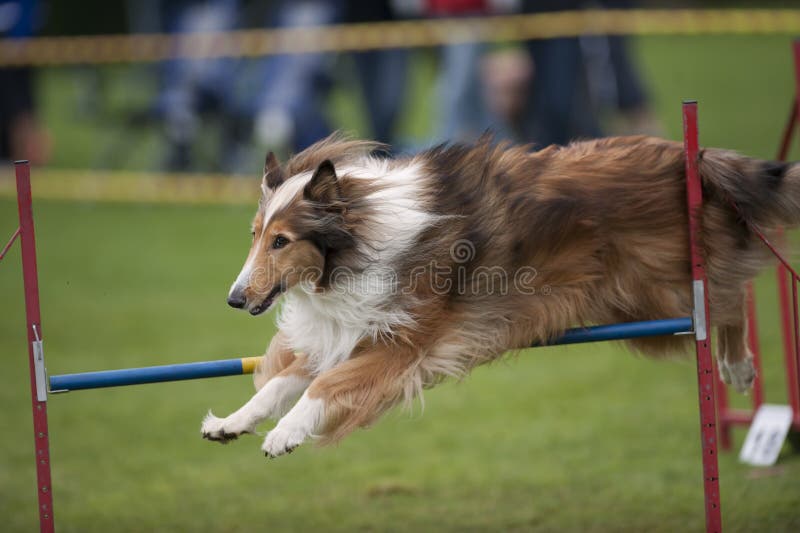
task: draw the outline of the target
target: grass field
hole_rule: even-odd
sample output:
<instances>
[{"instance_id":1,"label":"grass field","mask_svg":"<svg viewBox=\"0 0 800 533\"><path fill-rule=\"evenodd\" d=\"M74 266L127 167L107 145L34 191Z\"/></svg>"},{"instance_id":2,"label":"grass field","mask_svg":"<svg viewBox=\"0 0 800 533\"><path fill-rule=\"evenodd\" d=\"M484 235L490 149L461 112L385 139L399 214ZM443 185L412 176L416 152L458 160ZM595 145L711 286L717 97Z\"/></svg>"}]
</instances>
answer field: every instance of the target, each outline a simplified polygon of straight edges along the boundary
<instances>
[{"instance_id":1,"label":"grass field","mask_svg":"<svg viewBox=\"0 0 800 533\"><path fill-rule=\"evenodd\" d=\"M250 378L243 377L72 393L49 399L56 520L62 531L532 531L700 531L704 524L694 361L690 359L654 362L632 356L614 344L528 350L518 358L477 370L463 383L447 383L427 393L424 413L392 413L370 430L357 432L334 449L305 446L290 456L268 462L259 451L260 438L250 437L224 447L201 440L198 427L207 408L224 415L250 397ZM39 202L35 204L46 355L50 374L260 354L273 332L272 316L254 318L227 309L224 295L246 252L251 206L205 207ZM788 38L643 38L638 48L659 114L670 138L680 137L680 99L699 98L702 144L732 147L760 157L773 157L793 89ZM33 531L37 525L19 250L15 249L0 265L0 399L6 436L0 444L0 514L3 531ZM732 531L800 531L800 455L786 448L776 468L763 471L738 464L735 452L720 456L724 523ZM765 275L758 283L768 399L785 403L772 275ZM47 113L65 144L92 141L83 131L69 141L66 110L49 107ZM0 238L15 227L16 210L12 200L0 199ZM56 160L69 165L69 155L59 150Z\"/></svg>"}]
</instances>

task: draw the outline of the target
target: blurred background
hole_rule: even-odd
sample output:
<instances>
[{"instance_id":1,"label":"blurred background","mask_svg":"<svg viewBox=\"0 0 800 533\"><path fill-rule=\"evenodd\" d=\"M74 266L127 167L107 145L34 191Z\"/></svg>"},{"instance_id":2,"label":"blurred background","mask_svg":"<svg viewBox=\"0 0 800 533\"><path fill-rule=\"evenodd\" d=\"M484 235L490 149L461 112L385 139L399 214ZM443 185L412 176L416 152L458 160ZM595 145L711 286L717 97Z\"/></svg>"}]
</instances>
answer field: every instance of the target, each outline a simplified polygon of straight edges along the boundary
<instances>
[{"instance_id":1,"label":"blurred background","mask_svg":"<svg viewBox=\"0 0 800 533\"><path fill-rule=\"evenodd\" d=\"M800 2L496 0L81 1L0 1L0 239L17 227L11 160L31 159L47 364L51 374L260 355L273 332L273 315L256 319L227 309L224 298L249 246L248 224L257 200L261 166L267 149L287 157L338 129L391 144L393 154L409 153L445 140L472 140L489 128L501 138L538 147L598 136L643 133L681 140L681 100L698 99L701 143L774 159L795 89L790 42L800 35ZM332 449L305 448L270 463L259 453L259 438L245 438L225 448L200 440L199 424L208 407L223 415L245 402L252 389L247 377L71 393L49 399L56 522L62 531L301 531L313 528L340 531L700 531L704 522L693 358L653 362L633 357L614 344L528 350L516 359L477 370L465 383L447 383L426 394L425 412L396 413ZM0 444L0 514L5 532L36 529L36 504L19 250L15 247L0 264L0 399L7 436ZM736 451L720 456L724 521L732 531L800 531L800 454L787 445L776 468L752 469L736 462ZM767 401L786 404L774 281L770 272L757 281ZM652 16L632 27L621 9L720 9L724 22L706 15ZM590 14L567 22L514 23L520 16L547 15L566 10ZM318 40L321 25L364 24L330 41ZM223 37L181 46L179 37L224 33ZM617 32L588 31L595 17L604 17ZM794 9L772 18L750 8ZM38 41L72 36L99 36L95 39ZM407 23L396 31L370 23ZM374 48L381 41L416 45ZM487 31L480 22L507 21Z\"/></svg>"},{"instance_id":2,"label":"blurred background","mask_svg":"<svg viewBox=\"0 0 800 533\"><path fill-rule=\"evenodd\" d=\"M129 54L117 53L118 60L103 59L111 45L101 40L82 44L82 55L63 60L49 50L40 50L32 62L50 66L3 68L0 159L25 158L55 168L253 174L266 148L285 154L301 150L338 128L388 143L398 151L411 150L442 140L468 140L491 128L501 138L544 146L576 138L629 133L664 134L661 73L671 71L665 60L698 61L671 51L667 41L642 43L622 35L580 35L581 24L567 25L574 36L516 41L490 36L490 42L464 42L463 35L439 36L440 46L251 56L202 57L203 51L188 50L193 57L182 57L177 47L166 46L165 60L136 63ZM351 23L435 21L583 9L663 7L674 4L613 0L587 2L580 0L299 0L295 1L237 0L202 1L151 0L107 2L88 0L78 9L68 2L0 1L0 36L21 40L39 36L167 34L174 36L215 32L234 37L242 30L307 29L295 37L314 36L314 26ZM302 43L284 42L284 50L303 50ZM351 45L368 35L351 31ZM718 6L724 3L696 2L685 6ZM207 52L213 55L216 43L209 43ZM62 40L57 48L74 46Z\"/></svg>"}]
</instances>

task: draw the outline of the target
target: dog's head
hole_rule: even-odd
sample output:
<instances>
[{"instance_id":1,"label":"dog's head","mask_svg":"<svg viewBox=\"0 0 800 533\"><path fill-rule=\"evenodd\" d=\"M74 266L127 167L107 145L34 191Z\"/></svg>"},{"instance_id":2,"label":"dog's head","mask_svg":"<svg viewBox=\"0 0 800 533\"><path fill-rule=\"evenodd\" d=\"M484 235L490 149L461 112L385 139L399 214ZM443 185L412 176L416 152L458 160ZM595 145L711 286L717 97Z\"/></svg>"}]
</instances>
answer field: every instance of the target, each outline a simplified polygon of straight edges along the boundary
<instances>
[{"instance_id":1,"label":"dog's head","mask_svg":"<svg viewBox=\"0 0 800 533\"><path fill-rule=\"evenodd\" d=\"M301 283L306 290L316 290L323 281L327 261L332 253L352 245L352 238L344 227L345 206L335 168L331 160L324 160L312 171L286 176L283 169L272 152L267 155L262 182L262 195L251 228L253 241L243 268L231 288L228 297L228 304L236 308L245 309L254 316L269 310L281 294Z\"/></svg>"}]
</instances>

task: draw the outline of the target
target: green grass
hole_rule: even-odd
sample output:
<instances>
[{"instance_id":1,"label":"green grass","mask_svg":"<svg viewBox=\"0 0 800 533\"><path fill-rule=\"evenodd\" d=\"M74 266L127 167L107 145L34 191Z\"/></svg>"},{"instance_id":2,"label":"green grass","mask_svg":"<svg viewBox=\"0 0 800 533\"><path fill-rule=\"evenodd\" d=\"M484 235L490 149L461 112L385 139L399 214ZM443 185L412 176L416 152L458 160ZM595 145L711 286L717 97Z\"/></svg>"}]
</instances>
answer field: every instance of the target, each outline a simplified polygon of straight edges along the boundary
<instances>
[{"instance_id":1,"label":"green grass","mask_svg":"<svg viewBox=\"0 0 800 533\"><path fill-rule=\"evenodd\" d=\"M199 423L208 407L223 415L246 401L252 390L249 378L243 377L72 393L49 398L56 521L62 531L304 531L314 528L329 531L701 531L703 515L695 368L692 360L654 362L629 355L615 344L528 350L518 358L477 370L463 383L447 383L427 393L424 413L391 413L369 431L359 431L334 448L303 447L292 455L268 462L259 452L260 438L249 437L224 447L199 439ZM188 207L109 204L74 204L40 201L35 204L46 355L50 374L260 354L273 331L271 316L255 318L226 309L223 298L245 255L250 207ZM680 98L699 98L702 143L737 148L759 157L773 157L792 90L788 38L744 38L686 39L642 38L640 52L659 114L671 138L680 138ZM36 528L35 488L19 250L15 248L0 265L0 349L3 359L0 394L6 436L0 445L0 512L4 531L30 531ZM756 470L737 463L735 452L720 455L724 524L733 531L797 531L800 527L800 456L785 449L776 470ZM785 403L773 279L767 274L758 284L769 401ZM60 151L96 139L82 129L70 138L67 125L53 118L61 162L79 161ZM16 210L11 200L0 200L0 228L14 229ZM736 431L737 447L744 433Z\"/></svg>"}]
</instances>

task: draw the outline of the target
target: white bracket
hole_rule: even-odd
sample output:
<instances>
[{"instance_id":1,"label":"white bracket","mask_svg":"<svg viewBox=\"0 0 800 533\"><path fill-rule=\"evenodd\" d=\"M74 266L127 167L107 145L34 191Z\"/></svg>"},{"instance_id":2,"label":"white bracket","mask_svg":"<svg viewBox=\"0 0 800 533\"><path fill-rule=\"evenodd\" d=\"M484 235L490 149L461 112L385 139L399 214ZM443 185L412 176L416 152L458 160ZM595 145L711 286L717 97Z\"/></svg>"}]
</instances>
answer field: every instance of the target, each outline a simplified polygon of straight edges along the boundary
<instances>
[{"instance_id":1,"label":"white bracket","mask_svg":"<svg viewBox=\"0 0 800 533\"><path fill-rule=\"evenodd\" d=\"M693 280L693 318L696 340L703 341L707 339L708 335L707 330L707 322L705 302L705 288L703 280Z\"/></svg>"},{"instance_id":2,"label":"white bracket","mask_svg":"<svg viewBox=\"0 0 800 533\"><path fill-rule=\"evenodd\" d=\"M35 382L36 384L37 400L41 402L47 402L47 383L46 372L43 349L43 342L40 337L36 323L34 324L33 329L35 339L32 344L34 359Z\"/></svg>"}]
</instances>

